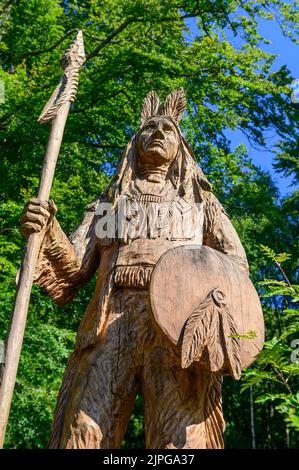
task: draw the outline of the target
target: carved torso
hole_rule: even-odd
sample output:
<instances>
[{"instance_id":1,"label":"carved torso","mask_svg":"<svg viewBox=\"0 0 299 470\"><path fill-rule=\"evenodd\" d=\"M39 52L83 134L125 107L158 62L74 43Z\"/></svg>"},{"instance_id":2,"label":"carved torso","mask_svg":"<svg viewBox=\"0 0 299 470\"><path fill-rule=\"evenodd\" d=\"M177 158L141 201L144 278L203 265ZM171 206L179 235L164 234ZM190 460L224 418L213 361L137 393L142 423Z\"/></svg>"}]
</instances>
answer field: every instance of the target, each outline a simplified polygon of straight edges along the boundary
<instances>
[{"instance_id":1,"label":"carved torso","mask_svg":"<svg viewBox=\"0 0 299 470\"><path fill-rule=\"evenodd\" d=\"M121 286L144 288L148 286L152 270L163 253L176 246L189 243L202 245L203 235L203 204L190 203L180 196L170 180L166 180L166 182L160 191L155 190L155 186L149 187L149 184L143 184L136 179L130 186L130 191L123 196L120 206L120 218L122 222L119 235L121 241L115 269L115 284Z\"/></svg>"}]
</instances>

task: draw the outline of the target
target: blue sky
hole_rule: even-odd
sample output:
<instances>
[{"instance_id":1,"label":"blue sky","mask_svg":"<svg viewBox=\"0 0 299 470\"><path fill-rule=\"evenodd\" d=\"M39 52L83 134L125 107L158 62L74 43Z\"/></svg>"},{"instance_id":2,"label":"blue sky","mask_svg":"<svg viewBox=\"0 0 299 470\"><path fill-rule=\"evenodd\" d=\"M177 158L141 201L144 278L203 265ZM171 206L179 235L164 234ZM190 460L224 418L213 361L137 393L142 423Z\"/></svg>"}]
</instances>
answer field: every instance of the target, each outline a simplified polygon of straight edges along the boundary
<instances>
[{"instance_id":1,"label":"blue sky","mask_svg":"<svg viewBox=\"0 0 299 470\"><path fill-rule=\"evenodd\" d=\"M284 37L278 24L274 21L259 20L259 31L262 36L271 41L270 45L262 45L262 48L266 51L277 55L273 68L276 70L283 65L287 66L291 74L295 78L299 78L299 45L294 44L290 39ZM294 190L294 186L290 187L292 181L292 177L285 177L274 171L272 164L274 153L264 150L257 150L251 146L246 137L241 131L233 131L229 130L225 133L231 141L231 145L233 149L243 142L247 146L249 154L254 162L264 170L269 171L273 179L280 191L281 196L285 196ZM194 35L198 32L195 18L189 18L186 22ZM269 147L274 144L276 137L274 133L268 144Z\"/></svg>"}]
</instances>

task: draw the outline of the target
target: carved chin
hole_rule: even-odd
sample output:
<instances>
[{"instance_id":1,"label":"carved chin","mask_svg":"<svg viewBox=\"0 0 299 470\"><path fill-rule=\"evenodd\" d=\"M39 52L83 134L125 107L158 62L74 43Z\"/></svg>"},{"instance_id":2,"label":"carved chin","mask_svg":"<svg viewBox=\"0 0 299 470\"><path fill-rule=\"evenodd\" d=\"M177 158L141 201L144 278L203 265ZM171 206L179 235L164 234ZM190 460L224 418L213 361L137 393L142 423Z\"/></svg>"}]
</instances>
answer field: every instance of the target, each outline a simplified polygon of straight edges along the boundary
<instances>
[{"instance_id":1,"label":"carved chin","mask_svg":"<svg viewBox=\"0 0 299 470\"><path fill-rule=\"evenodd\" d=\"M151 146L149 150L149 154L150 153L153 155L158 155L163 157L167 156L166 155L165 149L160 146L156 145L158 146Z\"/></svg>"},{"instance_id":2,"label":"carved chin","mask_svg":"<svg viewBox=\"0 0 299 470\"><path fill-rule=\"evenodd\" d=\"M158 163L162 161L164 162L169 160L167 152L160 146L153 146L146 152L145 157L148 160L155 161L155 163Z\"/></svg>"}]
</instances>

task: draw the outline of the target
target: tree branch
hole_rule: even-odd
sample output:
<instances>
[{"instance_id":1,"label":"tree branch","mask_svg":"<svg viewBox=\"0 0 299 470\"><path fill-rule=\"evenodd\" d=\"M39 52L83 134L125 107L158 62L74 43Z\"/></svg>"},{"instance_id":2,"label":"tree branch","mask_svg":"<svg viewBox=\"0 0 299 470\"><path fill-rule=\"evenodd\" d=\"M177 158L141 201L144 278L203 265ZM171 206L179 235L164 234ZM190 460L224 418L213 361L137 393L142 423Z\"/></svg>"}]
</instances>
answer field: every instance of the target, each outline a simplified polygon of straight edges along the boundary
<instances>
[{"instance_id":1,"label":"tree branch","mask_svg":"<svg viewBox=\"0 0 299 470\"><path fill-rule=\"evenodd\" d=\"M87 61L95 56L109 43L119 34L130 24L137 21L141 21L140 20L129 18L131 19L128 19L114 31L103 41L89 54L87 54L86 58L86 62Z\"/></svg>"},{"instance_id":2,"label":"tree branch","mask_svg":"<svg viewBox=\"0 0 299 470\"><path fill-rule=\"evenodd\" d=\"M87 61L95 56L118 35L123 31L131 24L138 22L142 22L144 20L141 18L130 18L126 20L105 39L89 54L86 55L86 61ZM74 28L65 33L61 38L48 48L24 52L18 56L18 60L21 60L29 56L35 56L50 52L57 48L65 39L75 32L77 32L79 28ZM190 18L198 16L201 18L203 24L203 28L207 35L209 34L205 27L202 17L200 12L196 11L196 12L189 13L184 15L181 15L177 18L170 17L160 19L160 22L178 21L182 21L187 18ZM94 39L98 39L89 33L86 33L86 36Z\"/></svg>"},{"instance_id":3,"label":"tree branch","mask_svg":"<svg viewBox=\"0 0 299 470\"><path fill-rule=\"evenodd\" d=\"M108 145L103 144L99 144L92 142L88 141L86 142L79 142L82 143L84 145L88 145L94 147L98 149L110 149L121 150L124 148L125 144L121 146L117 145L112 145L106 144Z\"/></svg>"},{"instance_id":4,"label":"tree branch","mask_svg":"<svg viewBox=\"0 0 299 470\"><path fill-rule=\"evenodd\" d=\"M50 52L55 49L69 36L75 32L78 32L78 28L76 28L69 30L63 37L58 40L58 41L48 48L41 50L30 51L22 53L18 58L21 60L28 56L34 55L35 56Z\"/></svg>"},{"instance_id":5,"label":"tree branch","mask_svg":"<svg viewBox=\"0 0 299 470\"><path fill-rule=\"evenodd\" d=\"M92 52L86 55L86 61L87 61L95 56L118 35L123 31L131 24L138 22L142 22L144 20L141 18L128 18L93 50ZM35 56L50 52L57 48L63 41L73 33L78 31L78 28L73 28L64 34L61 38L48 48L44 49L40 49L31 51L27 51L23 53L18 56L18 60L21 60L29 56ZM167 18L163 18L159 21L163 22L176 21L181 21L187 18L193 18L191 17L201 16L200 12L196 11L196 12L189 13L184 15L180 15L179 18L175 18L171 17ZM99 39L89 33L85 33L87 37L94 39ZM205 30L205 26L203 29Z\"/></svg>"}]
</instances>

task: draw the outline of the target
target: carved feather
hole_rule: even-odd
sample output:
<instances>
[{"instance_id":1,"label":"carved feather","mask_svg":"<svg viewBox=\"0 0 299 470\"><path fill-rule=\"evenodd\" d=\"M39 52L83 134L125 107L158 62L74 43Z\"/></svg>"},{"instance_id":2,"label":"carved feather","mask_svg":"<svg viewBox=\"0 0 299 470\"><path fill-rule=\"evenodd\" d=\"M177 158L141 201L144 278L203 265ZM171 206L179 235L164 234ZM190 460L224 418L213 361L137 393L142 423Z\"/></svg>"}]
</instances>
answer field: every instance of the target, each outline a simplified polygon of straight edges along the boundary
<instances>
[{"instance_id":1,"label":"carved feather","mask_svg":"<svg viewBox=\"0 0 299 470\"><path fill-rule=\"evenodd\" d=\"M222 344L222 339L220 335L220 327L219 310L215 306L215 314L213 317L213 324L210 330L210 336L207 345L209 355L210 369L213 373L221 370L223 366L225 359Z\"/></svg>"},{"instance_id":2,"label":"carved feather","mask_svg":"<svg viewBox=\"0 0 299 470\"><path fill-rule=\"evenodd\" d=\"M159 97L155 91L150 91L147 95L143 102L141 113L141 123L142 123L147 119L152 116L156 115L158 112L159 107L160 103Z\"/></svg>"},{"instance_id":3,"label":"carved feather","mask_svg":"<svg viewBox=\"0 0 299 470\"><path fill-rule=\"evenodd\" d=\"M214 310L214 304L210 295L199 304L199 305L192 313L186 321L183 335L181 363L182 368L187 368L195 359L199 359L207 343L209 336L213 318Z\"/></svg>"},{"instance_id":4,"label":"carved feather","mask_svg":"<svg viewBox=\"0 0 299 470\"><path fill-rule=\"evenodd\" d=\"M177 123L181 120L182 116L186 109L187 105L184 89L180 87L168 95L166 99L164 104L161 109L161 115L172 116Z\"/></svg>"},{"instance_id":5,"label":"carved feather","mask_svg":"<svg viewBox=\"0 0 299 470\"><path fill-rule=\"evenodd\" d=\"M226 350L227 356L232 377L235 379L239 379L240 377L242 367L241 364L241 348L240 339L236 328L236 324L232 314L227 307L223 307L223 311L221 316L222 320L222 324L224 339L224 343Z\"/></svg>"}]
</instances>

